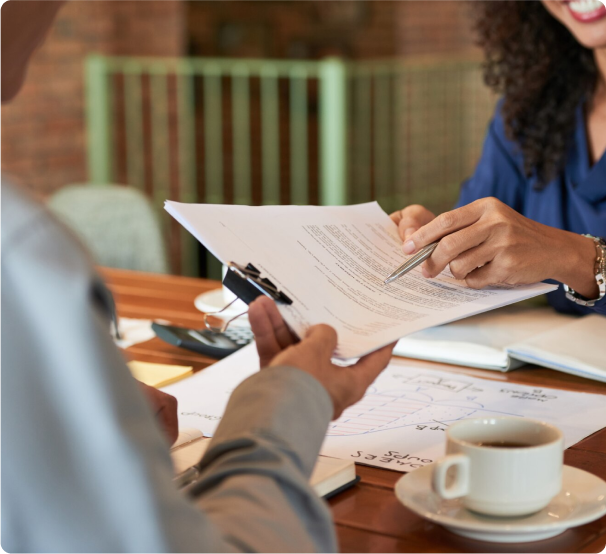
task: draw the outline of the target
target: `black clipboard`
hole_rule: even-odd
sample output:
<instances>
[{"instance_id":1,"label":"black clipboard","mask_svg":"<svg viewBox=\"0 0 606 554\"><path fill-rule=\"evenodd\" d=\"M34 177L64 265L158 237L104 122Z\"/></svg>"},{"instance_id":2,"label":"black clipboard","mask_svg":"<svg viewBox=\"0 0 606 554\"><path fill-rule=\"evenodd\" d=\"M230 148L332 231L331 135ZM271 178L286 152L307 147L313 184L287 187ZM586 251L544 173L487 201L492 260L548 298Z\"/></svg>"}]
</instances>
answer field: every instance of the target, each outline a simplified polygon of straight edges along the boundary
<instances>
[{"instance_id":1,"label":"black clipboard","mask_svg":"<svg viewBox=\"0 0 606 554\"><path fill-rule=\"evenodd\" d=\"M224 322L221 327L216 327L209 323L208 316L216 317L222 312L234 303L237 299L241 300L248 305L261 295L267 296L275 301L288 305L293 303L292 299L278 289L272 281L267 278L261 276L261 272L251 263L243 266L235 262L230 262L226 265L228 269L222 283L227 288L234 294L237 298L220 310L216 312L204 314L204 319L205 325L210 331L224 333L230 323L247 312L241 313Z\"/></svg>"}]
</instances>

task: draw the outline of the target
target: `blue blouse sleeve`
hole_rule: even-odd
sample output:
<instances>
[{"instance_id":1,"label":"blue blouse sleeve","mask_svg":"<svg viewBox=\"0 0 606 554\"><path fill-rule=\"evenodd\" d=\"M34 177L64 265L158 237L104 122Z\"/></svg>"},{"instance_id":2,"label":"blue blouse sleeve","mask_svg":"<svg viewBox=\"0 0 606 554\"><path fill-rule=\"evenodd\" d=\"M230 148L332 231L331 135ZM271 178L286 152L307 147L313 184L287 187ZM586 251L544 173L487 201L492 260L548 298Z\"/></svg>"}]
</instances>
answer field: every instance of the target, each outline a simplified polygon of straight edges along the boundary
<instances>
[{"instance_id":1,"label":"blue blouse sleeve","mask_svg":"<svg viewBox=\"0 0 606 554\"><path fill-rule=\"evenodd\" d=\"M524 198L524 191L528 182L523 173L523 161L520 153L516 151L516 147L506 136L501 111L502 100L500 101L496 109L494 117L489 126L483 147L481 158L473 175L463 183L456 207L460 207L485 197L495 197L518 211L522 211Z\"/></svg>"},{"instance_id":2,"label":"blue blouse sleeve","mask_svg":"<svg viewBox=\"0 0 606 554\"><path fill-rule=\"evenodd\" d=\"M517 145L506 136L504 123L501 112L502 99L496 108L494 117L489 126L483 147L482 155L473 175L463 183L458 200L455 207L461 207L482 198L489 197L495 197L522 214L526 213L528 208L529 190L533 185L533 177L526 177L523 168L523 156ZM561 285L555 292L548 294L548 301L559 312L582 314L597 313L606 315L606 297L591 308L581 306L567 299ZM559 283L549 280L555 284Z\"/></svg>"}]
</instances>

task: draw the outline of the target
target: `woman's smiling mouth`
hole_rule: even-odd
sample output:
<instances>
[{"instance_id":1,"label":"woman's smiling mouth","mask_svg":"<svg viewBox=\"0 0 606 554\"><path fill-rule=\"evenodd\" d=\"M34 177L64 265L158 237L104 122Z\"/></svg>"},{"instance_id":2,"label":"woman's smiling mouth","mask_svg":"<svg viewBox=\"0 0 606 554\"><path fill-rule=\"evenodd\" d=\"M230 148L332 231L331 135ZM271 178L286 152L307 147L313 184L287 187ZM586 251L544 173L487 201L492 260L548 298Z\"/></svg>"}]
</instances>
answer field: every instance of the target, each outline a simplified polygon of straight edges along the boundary
<instances>
[{"instance_id":1,"label":"woman's smiling mouth","mask_svg":"<svg viewBox=\"0 0 606 554\"><path fill-rule=\"evenodd\" d=\"M606 16L606 6L601 0L565 0L565 3L572 17L577 21L584 23L591 23L599 20Z\"/></svg>"}]
</instances>

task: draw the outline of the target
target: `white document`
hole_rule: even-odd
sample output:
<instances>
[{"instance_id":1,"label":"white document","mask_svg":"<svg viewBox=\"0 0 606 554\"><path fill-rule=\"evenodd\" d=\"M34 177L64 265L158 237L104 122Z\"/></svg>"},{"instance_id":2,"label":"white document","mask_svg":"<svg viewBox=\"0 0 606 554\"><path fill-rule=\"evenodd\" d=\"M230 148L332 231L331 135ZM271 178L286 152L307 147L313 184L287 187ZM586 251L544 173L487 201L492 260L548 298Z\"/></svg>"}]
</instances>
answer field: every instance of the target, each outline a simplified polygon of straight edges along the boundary
<instances>
[{"instance_id":1,"label":"white document","mask_svg":"<svg viewBox=\"0 0 606 554\"><path fill-rule=\"evenodd\" d=\"M251 343L235 353L196 373L191 377L162 388L163 391L176 397L178 401L178 413L179 429L190 428L198 429L207 437L212 437L222 417L232 392L238 385L248 377L259 371L260 364L255 344Z\"/></svg>"},{"instance_id":2,"label":"white document","mask_svg":"<svg viewBox=\"0 0 606 554\"><path fill-rule=\"evenodd\" d=\"M402 360L394 360L371 386L362 400L345 411L341 417L329 425L327 436L320 453L324 455L404 472L413 470L444 456L445 431L452 422L468 418L505 415L539 419L559 427L564 433L565 447L569 447L602 428L606 423L606 395L579 393L546 388L539 388L416 367ZM197 427L207 436L212 436L225 410L229 396L241 381L259 370L259 360L253 344L189 378L162 389L178 398L179 404L179 427Z\"/></svg>"},{"instance_id":3,"label":"white document","mask_svg":"<svg viewBox=\"0 0 606 554\"><path fill-rule=\"evenodd\" d=\"M271 206L257 207L222 205L184 204L166 201L165 209L225 264L231 261L244 265L252 263L281 290L293 300L293 305L280 305L281 314L294 331L303 338L309 326L320 323L331 325L338 332L338 343L335 356L342 359L359 357L411 333L516 302L554 290L555 286L541 283L520 287L489 287L479 291L468 288L464 282L455 280L447 270L433 280L425 279L418 268L387 286L383 282L387 275L404 261L396 226L376 202L351 206Z\"/></svg>"},{"instance_id":4,"label":"white document","mask_svg":"<svg viewBox=\"0 0 606 554\"><path fill-rule=\"evenodd\" d=\"M119 348L125 349L137 344L150 340L156 336L152 328L152 322L151 320L120 317L118 323L121 339L114 338L114 341Z\"/></svg>"},{"instance_id":5,"label":"white document","mask_svg":"<svg viewBox=\"0 0 606 554\"><path fill-rule=\"evenodd\" d=\"M445 432L449 425L459 420L478 417L516 416L537 419L554 425L563 431L566 449L606 426L606 395L590 394L527 386L414 367L411 363L395 360L375 381L361 401L345 411L339 419L331 423L321 453L330 456L353 459L359 463L401 471L409 471L430 463L444 455Z\"/></svg>"},{"instance_id":6,"label":"white document","mask_svg":"<svg viewBox=\"0 0 606 554\"><path fill-rule=\"evenodd\" d=\"M505 371L519 367L526 362L512 358L511 346L538 334L548 332L575 321L575 316L560 314L549 307L529 308L521 304L516 304L415 333L400 340L393 351L395 355L461 365L469 367L477 367ZM570 341L575 342L575 335L570 337Z\"/></svg>"}]
</instances>

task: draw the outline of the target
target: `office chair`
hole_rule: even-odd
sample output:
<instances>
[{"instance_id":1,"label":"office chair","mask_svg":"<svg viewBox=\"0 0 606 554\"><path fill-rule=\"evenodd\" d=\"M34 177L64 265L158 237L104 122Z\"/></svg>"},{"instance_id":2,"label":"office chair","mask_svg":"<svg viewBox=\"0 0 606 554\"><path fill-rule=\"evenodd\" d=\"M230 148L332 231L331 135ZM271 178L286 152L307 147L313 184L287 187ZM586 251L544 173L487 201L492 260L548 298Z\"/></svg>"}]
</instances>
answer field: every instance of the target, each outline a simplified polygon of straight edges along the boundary
<instances>
[{"instance_id":1,"label":"office chair","mask_svg":"<svg viewBox=\"0 0 606 554\"><path fill-rule=\"evenodd\" d=\"M168 273L168 264L166 251L158 217L147 197L135 188L117 185L107 185L80 184L66 186L54 194L48 201L49 208L70 228L76 233L93 254L96 263L109 267L161 273Z\"/></svg>"}]
</instances>

